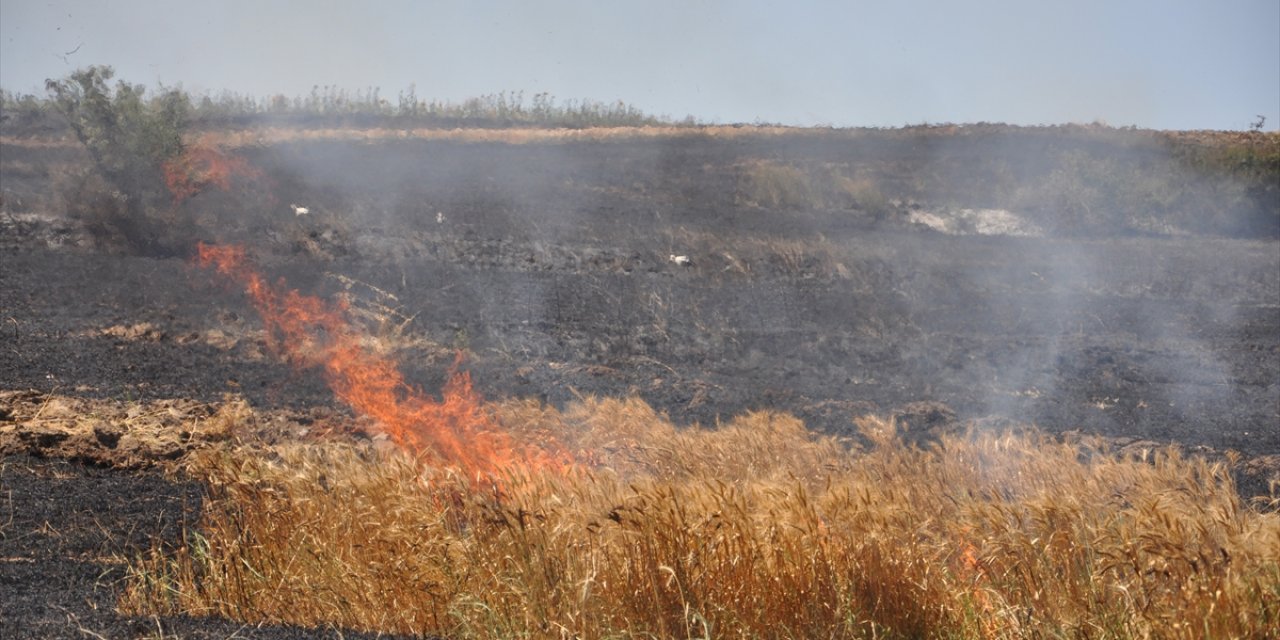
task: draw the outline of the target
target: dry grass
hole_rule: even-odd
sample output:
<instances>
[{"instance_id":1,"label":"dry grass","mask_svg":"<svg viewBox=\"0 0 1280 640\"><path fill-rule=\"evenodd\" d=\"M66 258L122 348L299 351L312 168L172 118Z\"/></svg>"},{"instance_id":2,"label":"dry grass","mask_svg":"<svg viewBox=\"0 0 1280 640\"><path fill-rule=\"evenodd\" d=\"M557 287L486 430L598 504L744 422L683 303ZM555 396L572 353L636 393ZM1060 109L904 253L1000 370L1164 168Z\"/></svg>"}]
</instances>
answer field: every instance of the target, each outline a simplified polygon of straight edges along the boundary
<instances>
[{"instance_id":1,"label":"dry grass","mask_svg":"<svg viewBox=\"0 0 1280 640\"><path fill-rule=\"evenodd\" d=\"M362 334L360 342L362 347L380 356L398 356L411 352L439 359L450 360L457 355L456 351L430 339L413 325L417 315L409 311L396 294L374 285L339 273L327 272L325 276L342 286L340 295L343 305L354 321L360 323L365 330Z\"/></svg>"},{"instance_id":2,"label":"dry grass","mask_svg":"<svg viewBox=\"0 0 1280 640\"><path fill-rule=\"evenodd\" d=\"M812 276L850 280L857 291L870 291L880 284L866 264L869 259L880 259L861 247L855 250L819 235L797 238L762 235L735 235L728 232L716 233L681 228L677 231L667 232L668 251L686 253L700 257L698 266L713 274L732 276L776 272L801 277Z\"/></svg>"},{"instance_id":3,"label":"dry grass","mask_svg":"<svg viewBox=\"0 0 1280 640\"><path fill-rule=\"evenodd\" d=\"M260 126L240 129L229 128L190 134L189 141L199 140L228 149L259 145L269 145L305 141L360 141L373 143L398 140L423 140L486 143L522 144L691 137L718 139L733 139L755 137L776 138L836 136L855 138L868 134L861 130L839 130L773 126L650 126L607 126L572 128L526 127L494 128L473 127L459 128L421 127L353 127ZM67 149L79 148L79 143L69 136L51 137L23 137L0 135L0 145L18 148Z\"/></svg>"},{"instance_id":4,"label":"dry grass","mask_svg":"<svg viewBox=\"0 0 1280 640\"><path fill-rule=\"evenodd\" d=\"M551 433L577 452L581 467L566 474L514 469L495 481L476 483L421 465L397 452L347 445L227 448L203 453L191 466L212 491L202 521L180 548L136 559L122 606L131 613L221 615L250 622L271 621L474 638L740 637L744 638L1063 637L1203 638L1266 637L1280 622L1280 514L1255 512L1239 501L1225 468L1163 452L1149 461L1121 459L1098 449L1056 443L1035 432L945 436L928 451L903 444L893 423L867 418L859 426L874 446L864 449L810 435L794 417L752 413L712 431L679 430L638 400L587 400L563 413L531 402L502 404L491 409L519 438Z\"/></svg>"},{"instance_id":5,"label":"dry grass","mask_svg":"<svg viewBox=\"0 0 1280 640\"><path fill-rule=\"evenodd\" d=\"M472 127L335 126L285 126L236 129L228 128L218 133L217 143L227 145L286 142L302 139L365 139L370 140L408 138L522 142L540 140L625 138L699 135L721 138L758 137L811 137L857 139L877 136L921 138L977 137L996 134L1064 135L1097 140L1121 139L1134 144L1157 142L1203 149L1255 147L1272 157L1280 147L1280 131L1260 132L1191 130L1133 130L1085 124L1022 127L997 124L937 124L884 129L801 127L774 125L717 125L677 126L671 125L554 127L518 126L498 128ZM0 145L33 148L79 148L79 143L68 133L53 135L15 135L8 133L0 136Z\"/></svg>"},{"instance_id":6,"label":"dry grass","mask_svg":"<svg viewBox=\"0 0 1280 640\"><path fill-rule=\"evenodd\" d=\"M788 164L769 160L755 159L736 166L738 181L736 197L739 203L747 206L786 210L856 210L864 214L879 218L889 215L893 208L889 198L882 193L875 180L860 173L856 167L840 164Z\"/></svg>"},{"instance_id":7,"label":"dry grass","mask_svg":"<svg viewBox=\"0 0 1280 640\"><path fill-rule=\"evenodd\" d=\"M244 426L252 417L252 409L241 399L229 395L219 406L185 399L160 399L141 402L118 399L99 399L54 393L47 394L32 390L0 390L0 438L0 457L13 454L66 458L121 468L140 468L168 465L191 450L232 437L232 431Z\"/></svg>"},{"instance_id":8,"label":"dry grass","mask_svg":"<svg viewBox=\"0 0 1280 640\"><path fill-rule=\"evenodd\" d=\"M876 216L884 216L889 214L893 207L888 197L882 193L875 181L866 177L856 178L848 176L845 172L838 169L831 169L829 190L836 194L830 197L841 205L858 209Z\"/></svg>"},{"instance_id":9,"label":"dry grass","mask_svg":"<svg viewBox=\"0 0 1280 640\"><path fill-rule=\"evenodd\" d=\"M755 136L776 137L798 135L815 135L810 130L784 127L740 127L718 126L694 127L672 126L621 126L617 127L553 128L409 128L304 128L274 127L221 131L209 134L209 139L229 148L234 148L251 145L274 144L304 140L352 140L370 142L394 140L423 140L519 144L685 137L732 138Z\"/></svg>"},{"instance_id":10,"label":"dry grass","mask_svg":"<svg viewBox=\"0 0 1280 640\"><path fill-rule=\"evenodd\" d=\"M811 208L819 205L819 195L808 174L795 166L764 160L755 160L743 164L739 169L740 175L738 193L739 201L750 206L770 208L794 209Z\"/></svg>"}]
</instances>

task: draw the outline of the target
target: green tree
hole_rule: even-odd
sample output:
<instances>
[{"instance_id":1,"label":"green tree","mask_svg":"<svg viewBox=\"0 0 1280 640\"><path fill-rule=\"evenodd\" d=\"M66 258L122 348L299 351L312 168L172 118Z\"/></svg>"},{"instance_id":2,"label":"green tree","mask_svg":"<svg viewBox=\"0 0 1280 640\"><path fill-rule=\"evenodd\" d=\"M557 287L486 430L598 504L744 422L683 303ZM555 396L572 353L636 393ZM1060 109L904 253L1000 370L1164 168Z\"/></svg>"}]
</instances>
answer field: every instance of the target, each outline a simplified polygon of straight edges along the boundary
<instances>
[{"instance_id":1,"label":"green tree","mask_svg":"<svg viewBox=\"0 0 1280 640\"><path fill-rule=\"evenodd\" d=\"M100 198L79 210L90 230L113 241L123 242L129 249L148 254L173 252L176 248L171 241L176 231L165 181L165 162L182 154L184 132L190 107L188 96L180 90L170 89L149 100L145 99L146 87L122 81L109 85L115 73L110 66L91 66L75 71L62 80L46 80L46 87L55 107L87 150L97 172L111 192L111 199Z\"/></svg>"}]
</instances>

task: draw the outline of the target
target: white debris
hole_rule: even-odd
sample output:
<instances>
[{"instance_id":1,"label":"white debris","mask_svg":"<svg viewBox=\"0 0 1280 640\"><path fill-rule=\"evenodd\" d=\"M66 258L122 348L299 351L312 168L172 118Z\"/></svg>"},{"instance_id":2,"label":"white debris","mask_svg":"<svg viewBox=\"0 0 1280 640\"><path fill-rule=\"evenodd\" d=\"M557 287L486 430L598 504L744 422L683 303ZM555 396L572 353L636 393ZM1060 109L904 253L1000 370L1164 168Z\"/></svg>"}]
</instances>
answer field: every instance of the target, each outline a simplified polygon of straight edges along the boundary
<instances>
[{"instance_id":1,"label":"white debris","mask_svg":"<svg viewBox=\"0 0 1280 640\"><path fill-rule=\"evenodd\" d=\"M944 209L935 211L917 210L911 212L908 219L911 223L922 225L939 232L951 235L991 235L1037 237L1043 236L1043 230L1033 222L1007 210L997 209Z\"/></svg>"},{"instance_id":2,"label":"white debris","mask_svg":"<svg viewBox=\"0 0 1280 640\"><path fill-rule=\"evenodd\" d=\"M296 216L306 215L310 213L310 211L308 208L300 206L296 204L290 204L290 206L294 212Z\"/></svg>"},{"instance_id":3,"label":"white debris","mask_svg":"<svg viewBox=\"0 0 1280 640\"><path fill-rule=\"evenodd\" d=\"M437 212L436 217L436 222L439 224L443 224L446 219L444 212Z\"/></svg>"},{"instance_id":4,"label":"white debris","mask_svg":"<svg viewBox=\"0 0 1280 640\"><path fill-rule=\"evenodd\" d=\"M689 257L685 255L669 255L669 261L677 265L682 266L691 266L691 261Z\"/></svg>"}]
</instances>

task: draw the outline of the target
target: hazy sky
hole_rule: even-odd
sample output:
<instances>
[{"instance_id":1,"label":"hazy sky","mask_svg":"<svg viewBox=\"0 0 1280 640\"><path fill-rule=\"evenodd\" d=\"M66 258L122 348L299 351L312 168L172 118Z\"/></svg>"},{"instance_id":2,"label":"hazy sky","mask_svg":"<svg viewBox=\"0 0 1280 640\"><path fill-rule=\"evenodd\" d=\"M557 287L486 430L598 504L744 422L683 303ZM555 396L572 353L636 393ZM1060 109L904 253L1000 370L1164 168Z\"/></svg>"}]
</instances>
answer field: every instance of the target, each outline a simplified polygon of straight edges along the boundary
<instances>
[{"instance_id":1,"label":"hazy sky","mask_svg":"<svg viewBox=\"0 0 1280 640\"><path fill-rule=\"evenodd\" d=\"M119 78L152 86L158 81L196 91L303 95L315 85L334 85L353 90L379 86L387 99L415 83L419 97L456 101L500 91L549 92L559 99L621 100L651 113L719 122L774 122L799 125L892 126L917 123L999 121L1023 124L1105 121L1110 124L1162 128L1245 129L1262 114L1270 131L1280 124L1280 0L1127 1L1123 0L917 2L539 1L499 0L462 2L230 0L0 0L0 86L13 91L43 93L43 81L92 63L113 65Z\"/></svg>"}]
</instances>

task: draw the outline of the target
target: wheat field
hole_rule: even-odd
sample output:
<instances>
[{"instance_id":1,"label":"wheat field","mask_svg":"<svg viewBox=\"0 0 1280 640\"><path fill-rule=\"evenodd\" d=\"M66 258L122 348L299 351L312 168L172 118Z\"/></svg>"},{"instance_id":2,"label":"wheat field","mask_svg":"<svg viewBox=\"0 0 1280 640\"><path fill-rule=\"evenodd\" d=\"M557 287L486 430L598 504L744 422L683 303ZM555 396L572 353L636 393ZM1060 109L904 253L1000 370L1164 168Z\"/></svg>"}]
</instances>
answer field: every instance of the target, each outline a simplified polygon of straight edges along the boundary
<instances>
[{"instance_id":1,"label":"wheat field","mask_svg":"<svg viewBox=\"0 0 1280 640\"><path fill-rule=\"evenodd\" d=\"M465 478L387 446L335 442L264 445L241 439L194 455L187 471L209 486L201 518L180 544L134 558L120 605L127 613L222 615L249 623L278 622L460 638L1267 638L1280 628L1280 515L1272 505L1248 505L1237 494L1225 466L1180 456L1172 450L1122 457L1098 442L1064 444L1032 429L951 434L924 448L906 444L898 424L875 417L859 419L857 441L814 436L794 416L753 412L711 429L679 429L638 399L586 399L562 411L525 400L485 406L516 439L556 438L575 460L567 466L509 469L497 477Z\"/></svg>"}]
</instances>

